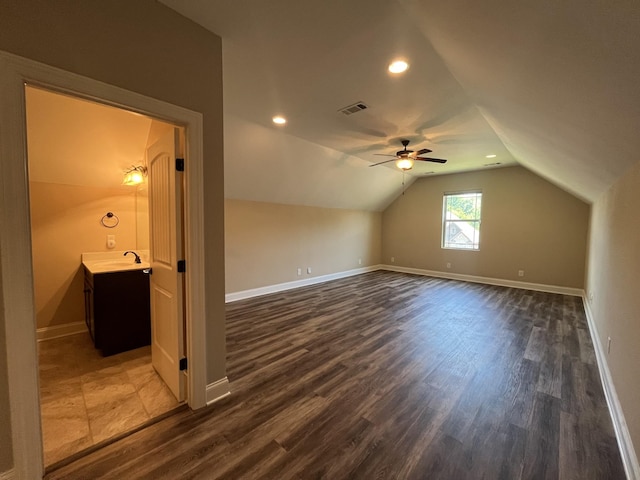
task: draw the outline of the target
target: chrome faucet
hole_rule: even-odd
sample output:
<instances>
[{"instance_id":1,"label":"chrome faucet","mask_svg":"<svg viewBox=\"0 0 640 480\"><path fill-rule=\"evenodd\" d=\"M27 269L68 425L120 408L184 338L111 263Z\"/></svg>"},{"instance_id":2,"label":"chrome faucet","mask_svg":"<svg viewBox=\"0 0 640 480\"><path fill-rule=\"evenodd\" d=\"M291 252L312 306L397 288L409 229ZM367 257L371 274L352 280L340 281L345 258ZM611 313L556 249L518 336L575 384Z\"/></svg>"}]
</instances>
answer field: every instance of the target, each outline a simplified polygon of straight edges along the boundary
<instances>
[{"instance_id":1,"label":"chrome faucet","mask_svg":"<svg viewBox=\"0 0 640 480\"><path fill-rule=\"evenodd\" d=\"M135 257L135 262L136 264L140 264L141 262L140 256L135 252L133 251L127 251L122 255L125 256L129 253L132 253Z\"/></svg>"}]
</instances>

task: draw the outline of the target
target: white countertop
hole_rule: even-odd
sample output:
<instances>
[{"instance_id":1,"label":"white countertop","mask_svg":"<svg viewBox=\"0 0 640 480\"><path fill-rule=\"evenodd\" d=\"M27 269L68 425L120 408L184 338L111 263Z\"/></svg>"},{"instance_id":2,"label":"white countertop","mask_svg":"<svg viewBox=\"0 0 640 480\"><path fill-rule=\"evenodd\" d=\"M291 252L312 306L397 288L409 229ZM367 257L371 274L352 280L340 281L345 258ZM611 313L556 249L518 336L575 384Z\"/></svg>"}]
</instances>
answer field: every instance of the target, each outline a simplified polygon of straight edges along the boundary
<instances>
[{"instance_id":1,"label":"white countertop","mask_svg":"<svg viewBox=\"0 0 640 480\"><path fill-rule=\"evenodd\" d=\"M84 267L92 274L105 273L136 270L150 268L148 260L148 250L134 251L140 255L142 263L135 263L135 256L131 254L124 256L125 251L97 252L92 252L82 253L81 260Z\"/></svg>"}]
</instances>

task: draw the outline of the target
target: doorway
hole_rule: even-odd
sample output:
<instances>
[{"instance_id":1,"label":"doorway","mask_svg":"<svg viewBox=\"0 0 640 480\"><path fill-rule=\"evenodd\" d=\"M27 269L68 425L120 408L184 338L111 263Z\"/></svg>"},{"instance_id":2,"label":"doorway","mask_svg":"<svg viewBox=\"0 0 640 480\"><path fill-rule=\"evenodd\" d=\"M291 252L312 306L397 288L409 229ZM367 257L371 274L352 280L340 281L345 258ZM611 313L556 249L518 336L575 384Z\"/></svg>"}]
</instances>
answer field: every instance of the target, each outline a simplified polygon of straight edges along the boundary
<instances>
[{"instance_id":1,"label":"doorway","mask_svg":"<svg viewBox=\"0 0 640 480\"><path fill-rule=\"evenodd\" d=\"M32 284L29 211L26 168L26 146L24 85L26 83L88 99L98 99L101 103L123 107L129 110L183 126L186 133L185 190L186 234L185 255L191 266L185 274L186 280L185 290L187 335L186 344L189 361L188 404L193 410L205 406L207 398L216 398L228 392L228 380L218 381L207 390L206 377L204 279L202 116L198 113L4 52L0 52L0 126L0 164L3 201L0 205L0 244L3 297L2 311L5 324L12 448L16 475L21 478L40 478L43 472L41 440L35 324L35 309Z\"/></svg>"},{"instance_id":2,"label":"doorway","mask_svg":"<svg viewBox=\"0 0 640 480\"><path fill-rule=\"evenodd\" d=\"M45 466L49 466L71 455L132 430L177 407L180 403L155 370L164 366L173 381L175 374L160 361L144 338L150 339L149 300L148 287L145 300L138 294L108 302L109 312L94 312L101 331L115 338L131 337L125 352L103 357L100 353L113 353L100 344L88 314L93 288L88 289L85 279L94 277L80 262L85 255L100 255L122 261L125 250L136 252L148 263L150 243L148 174L136 185L122 185L124 172L135 166L147 171L146 151L160 139L173 136L175 126L124 110L38 88L26 86L27 140L30 195L32 261L37 330L39 341L40 402ZM132 287L149 281L152 277L136 270L122 274L115 270L99 274L100 280L120 283L134 276L136 283L111 287L126 296ZM113 312L121 309L120 316L133 318L119 323L115 332ZM181 316L173 319L173 330L183 329ZM96 287L96 299L115 292L102 292ZM149 332L138 341L141 332ZM168 216L166 208L159 215Z\"/></svg>"}]
</instances>

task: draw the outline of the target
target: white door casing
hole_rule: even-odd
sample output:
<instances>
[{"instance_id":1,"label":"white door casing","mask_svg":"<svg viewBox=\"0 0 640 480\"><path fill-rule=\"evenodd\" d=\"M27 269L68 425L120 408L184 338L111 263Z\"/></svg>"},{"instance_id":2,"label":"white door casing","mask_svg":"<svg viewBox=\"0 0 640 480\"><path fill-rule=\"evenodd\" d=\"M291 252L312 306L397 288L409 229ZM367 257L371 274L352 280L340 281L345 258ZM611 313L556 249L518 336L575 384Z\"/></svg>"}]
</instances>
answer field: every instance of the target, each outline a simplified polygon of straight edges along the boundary
<instances>
[{"instance_id":1,"label":"white door casing","mask_svg":"<svg viewBox=\"0 0 640 480\"><path fill-rule=\"evenodd\" d=\"M189 168L185 173L185 255L191 265L185 276L185 311L187 327L186 348L190 361L188 383L188 405L195 409L206 406L206 377L204 245L202 114L5 52L0 51L0 189L0 269L6 341L11 430L14 467L14 476L17 480L41 478L43 473L38 381L35 318L31 261L26 138L25 83L122 108L185 127L185 153L190 160Z\"/></svg>"},{"instance_id":2,"label":"white door casing","mask_svg":"<svg viewBox=\"0 0 640 480\"><path fill-rule=\"evenodd\" d=\"M173 128L147 149L149 189L150 255L151 272L150 279L151 313L151 338L152 362L155 369L168 386L178 401L183 401L185 393L184 383L185 377L181 374L179 362L183 355L183 274L178 272L177 263L183 258L182 237L182 173L176 170L176 159L181 153L177 150L180 144L178 128Z\"/></svg>"}]
</instances>

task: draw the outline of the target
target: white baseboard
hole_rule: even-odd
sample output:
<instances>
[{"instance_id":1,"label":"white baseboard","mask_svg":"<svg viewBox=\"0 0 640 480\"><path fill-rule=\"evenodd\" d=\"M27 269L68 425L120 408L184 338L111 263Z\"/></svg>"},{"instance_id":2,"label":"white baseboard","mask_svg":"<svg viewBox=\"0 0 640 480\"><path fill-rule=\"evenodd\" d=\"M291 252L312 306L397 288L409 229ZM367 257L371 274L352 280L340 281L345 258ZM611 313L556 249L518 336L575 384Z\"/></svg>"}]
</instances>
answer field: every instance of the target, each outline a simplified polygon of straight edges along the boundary
<instances>
[{"instance_id":1,"label":"white baseboard","mask_svg":"<svg viewBox=\"0 0 640 480\"><path fill-rule=\"evenodd\" d=\"M225 294L225 302L227 303L259 296L316 284L369 272L379 270L381 265L364 267L351 270L304 279L247 290L236 292Z\"/></svg>"},{"instance_id":2,"label":"white baseboard","mask_svg":"<svg viewBox=\"0 0 640 480\"><path fill-rule=\"evenodd\" d=\"M526 282L470 275L436 271L390 265L376 265L294 281L225 294L225 302L227 303L259 296L316 284L378 270L385 270L456 280L516 288L575 296L583 296L583 289Z\"/></svg>"},{"instance_id":3,"label":"white baseboard","mask_svg":"<svg viewBox=\"0 0 640 480\"><path fill-rule=\"evenodd\" d=\"M608 365L606 354L603 345L602 345L588 299L583 294L583 302L593 345L595 350L596 358L602 384L617 440L626 474L628 480L640 480L640 465L631 438L622 408L620 404Z\"/></svg>"},{"instance_id":4,"label":"white baseboard","mask_svg":"<svg viewBox=\"0 0 640 480\"><path fill-rule=\"evenodd\" d=\"M230 395L230 391L228 378L225 375L225 377L207 385L206 390L206 406L210 405Z\"/></svg>"},{"instance_id":5,"label":"white baseboard","mask_svg":"<svg viewBox=\"0 0 640 480\"><path fill-rule=\"evenodd\" d=\"M583 296L583 289L574 288L517 281L463 274L436 271L390 265L380 265L379 269L441 278L493 285L553 293L575 296Z\"/></svg>"},{"instance_id":6,"label":"white baseboard","mask_svg":"<svg viewBox=\"0 0 640 480\"><path fill-rule=\"evenodd\" d=\"M4 472L0 472L0 480L14 480L15 478L15 471L16 470L12 469Z\"/></svg>"},{"instance_id":7,"label":"white baseboard","mask_svg":"<svg viewBox=\"0 0 640 480\"><path fill-rule=\"evenodd\" d=\"M87 332L87 328L86 324L83 320L82 322L76 322L67 324L41 328L37 329L37 340L40 341L52 339L77 334Z\"/></svg>"}]
</instances>

